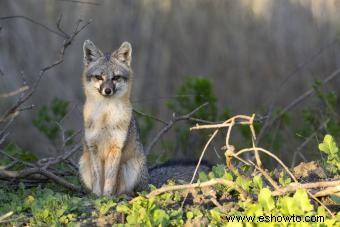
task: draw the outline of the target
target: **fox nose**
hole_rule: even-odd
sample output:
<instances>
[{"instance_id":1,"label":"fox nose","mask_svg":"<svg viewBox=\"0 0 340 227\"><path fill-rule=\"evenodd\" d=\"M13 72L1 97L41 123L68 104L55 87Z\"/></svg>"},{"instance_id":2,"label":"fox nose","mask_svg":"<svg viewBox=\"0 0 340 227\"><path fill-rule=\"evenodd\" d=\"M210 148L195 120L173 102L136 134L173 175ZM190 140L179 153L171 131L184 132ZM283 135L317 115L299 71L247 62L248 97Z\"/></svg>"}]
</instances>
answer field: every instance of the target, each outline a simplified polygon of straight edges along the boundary
<instances>
[{"instance_id":1,"label":"fox nose","mask_svg":"<svg viewBox=\"0 0 340 227\"><path fill-rule=\"evenodd\" d=\"M108 88L107 87L104 91L106 95L110 95L112 93L112 89Z\"/></svg>"}]
</instances>

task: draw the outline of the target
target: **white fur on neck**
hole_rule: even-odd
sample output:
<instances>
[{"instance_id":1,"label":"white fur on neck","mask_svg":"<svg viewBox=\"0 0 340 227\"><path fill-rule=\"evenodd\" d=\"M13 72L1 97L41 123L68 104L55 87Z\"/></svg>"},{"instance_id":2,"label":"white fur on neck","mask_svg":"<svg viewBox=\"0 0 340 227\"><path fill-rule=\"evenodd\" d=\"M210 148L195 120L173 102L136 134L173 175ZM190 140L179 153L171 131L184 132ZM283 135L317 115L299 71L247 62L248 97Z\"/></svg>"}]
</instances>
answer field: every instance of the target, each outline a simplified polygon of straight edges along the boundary
<instances>
[{"instance_id":1,"label":"white fur on neck","mask_svg":"<svg viewBox=\"0 0 340 227\"><path fill-rule=\"evenodd\" d=\"M87 100L85 104L86 114L85 118L91 120L93 124L91 128L85 129L85 139L87 143L92 144L97 144L99 151L101 146L106 147L108 142L115 143L119 146L123 146L123 142L127 136L128 126L131 120L132 112L132 108L130 102L126 102L126 100L118 99L112 97L108 98L102 97L98 97L97 100ZM106 115L107 122L104 126L101 119Z\"/></svg>"}]
</instances>

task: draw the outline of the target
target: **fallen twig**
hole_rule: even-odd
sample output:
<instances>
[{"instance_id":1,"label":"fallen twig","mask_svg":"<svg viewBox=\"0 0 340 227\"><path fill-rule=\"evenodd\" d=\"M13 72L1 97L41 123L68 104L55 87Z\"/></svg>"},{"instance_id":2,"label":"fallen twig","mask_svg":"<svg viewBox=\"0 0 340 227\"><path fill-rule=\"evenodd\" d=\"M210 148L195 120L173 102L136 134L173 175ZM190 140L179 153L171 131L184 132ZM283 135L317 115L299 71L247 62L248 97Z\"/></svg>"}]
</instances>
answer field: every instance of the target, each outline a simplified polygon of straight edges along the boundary
<instances>
[{"instance_id":1,"label":"fallen twig","mask_svg":"<svg viewBox=\"0 0 340 227\"><path fill-rule=\"evenodd\" d=\"M213 134L211 135L202 152L198 162L194 171L193 175L189 184L192 184L195 178L200 165L206 150L207 150L208 147L211 142L215 137L217 134L219 130L217 130L219 129L215 130ZM182 208L188 195L188 193L187 193L182 202Z\"/></svg>"},{"instance_id":2,"label":"fallen twig","mask_svg":"<svg viewBox=\"0 0 340 227\"><path fill-rule=\"evenodd\" d=\"M53 171L48 170L49 167L65 160L69 158L73 154L81 148L81 145L76 145L76 146L62 154L56 157L46 158L39 160L36 165L19 160L14 158L16 160L30 166L31 167L22 170L16 171L4 170L0 170L0 178L9 180L22 179L22 178L27 179L40 180L47 179L42 176L48 177L47 178L56 182L65 187L75 191L80 191L80 187L76 186L57 175L52 172Z\"/></svg>"},{"instance_id":3,"label":"fallen twig","mask_svg":"<svg viewBox=\"0 0 340 227\"><path fill-rule=\"evenodd\" d=\"M322 197L335 194L338 196L340 195L340 182L338 185L334 187L330 187L324 190L318 192L313 195L316 197Z\"/></svg>"},{"instance_id":4,"label":"fallen twig","mask_svg":"<svg viewBox=\"0 0 340 227\"><path fill-rule=\"evenodd\" d=\"M220 178L216 178L205 182L199 183L179 185L168 186L162 187L151 192L145 197L150 198L163 193L171 191L183 190L187 189L206 187L212 186L218 184L224 185L233 189L240 193L240 196L243 201L247 196L247 192L243 190L240 186L238 186L235 182Z\"/></svg>"},{"instance_id":5,"label":"fallen twig","mask_svg":"<svg viewBox=\"0 0 340 227\"><path fill-rule=\"evenodd\" d=\"M216 129L227 128L227 132L225 142L225 146L221 149L225 149L226 163L229 168L232 172L238 176L240 176L238 171L232 164L232 159L234 158L242 161L247 164L252 164L255 168L261 172L264 177L268 180L275 190L275 196L280 194L290 190L295 191L300 187L305 188L308 195L316 201L322 206L329 212L331 216L335 215L318 199L316 195L320 196L321 195L333 192L339 189L334 187L314 195L308 190L311 185L306 186L299 186L301 185L296 178L285 164L275 155L271 152L265 149L256 146L256 136L253 124L255 116L253 114L251 117L243 115L237 115L220 124L204 125L197 125L190 130L203 129ZM296 186L288 188L284 190L280 189L279 185L273 180L261 166L262 165L260 157L258 152L264 153L277 161L283 168L293 180ZM245 148L235 152L234 146L230 144L230 137L232 128L236 124L245 124L249 126L251 132L252 140L252 148ZM250 161L246 161L239 157L242 153L255 152L256 164ZM340 74L340 68L336 72L326 79L326 82L330 80L336 76L334 75Z\"/></svg>"},{"instance_id":6,"label":"fallen twig","mask_svg":"<svg viewBox=\"0 0 340 227\"><path fill-rule=\"evenodd\" d=\"M300 184L302 183L292 183L285 187L274 191L273 192L272 194L275 196L278 196L293 192L294 192L298 189L310 189L334 187L339 187L340 183L340 180L336 180L338 181L329 181L315 182ZM316 197L320 197L321 194L316 193L315 195Z\"/></svg>"}]
</instances>

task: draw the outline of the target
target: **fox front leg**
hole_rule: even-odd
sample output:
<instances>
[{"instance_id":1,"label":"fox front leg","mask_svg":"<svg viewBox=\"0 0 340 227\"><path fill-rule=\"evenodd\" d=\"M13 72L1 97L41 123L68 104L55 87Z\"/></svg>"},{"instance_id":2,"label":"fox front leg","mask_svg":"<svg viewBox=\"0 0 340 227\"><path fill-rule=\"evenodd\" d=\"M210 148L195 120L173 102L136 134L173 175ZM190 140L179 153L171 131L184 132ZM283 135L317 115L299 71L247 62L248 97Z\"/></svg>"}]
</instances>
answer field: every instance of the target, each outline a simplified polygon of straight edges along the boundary
<instances>
[{"instance_id":1,"label":"fox front leg","mask_svg":"<svg viewBox=\"0 0 340 227\"><path fill-rule=\"evenodd\" d=\"M84 146L84 151L79 161L79 170L81 179L84 185L87 189L92 191L93 179L92 172L92 165L91 161L90 152Z\"/></svg>"},{"instance_id":2,"label":"fox front leg","mask_svg":"<svg viewBox=\"0 0 340 227\"><path fill-rule=\"evenodd\" d=\"M103 195L111 195L112 193L116 193L118 187L117 185L117 181L121 156L121 148L119 148L115 146L111 146L109 151L106 157L104 167L104 171L105 177L104 182Z\"/></svg>"},{"instance_id":3,"label":"fox front leg","mask_svg":"<svg viewBox=\"0 0 340 227\"><path fill-rule=\"evenodd\" d=\"M91 167L92 183L92 192L98 196L102 195L103 175L103 164L98 155L93 153L94 152L90 152L91 163L92 169Z\"/></svg>"}]
</instances>

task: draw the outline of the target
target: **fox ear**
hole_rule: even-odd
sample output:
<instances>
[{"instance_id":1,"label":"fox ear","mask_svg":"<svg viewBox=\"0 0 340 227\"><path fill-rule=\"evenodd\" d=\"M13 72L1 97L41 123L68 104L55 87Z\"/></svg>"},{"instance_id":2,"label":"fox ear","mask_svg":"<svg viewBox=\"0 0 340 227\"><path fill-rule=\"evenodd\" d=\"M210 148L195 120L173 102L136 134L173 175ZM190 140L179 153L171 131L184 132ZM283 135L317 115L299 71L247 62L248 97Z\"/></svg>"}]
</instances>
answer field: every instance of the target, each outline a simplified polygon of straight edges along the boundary
<instances>
[{"instance_id":1,"label":"fox ear","mask_svg":"<svg viewBox=\"0 0 340 227\"><path fill-rule=\"evenodd\" d=\"M128 42L123 42L121 46L112 54L112 57L116 58L116 59L125 64L128 66L132 65L131 64L132 52L132 48L130 43Z\"/></svg>"},{"instance_id":2,"label":"fox ear","mask_svg":"<svg viewBox=\"0 0 340 227\"><path fill-rule=\"evenodd\" d=\"M92 41L88 40L86 40L83 45L84 63L86 65L90 64L90 63L95 61L102 56L103 56L102 52L96 47Z\"/></svg>"}]
</instances>

